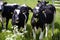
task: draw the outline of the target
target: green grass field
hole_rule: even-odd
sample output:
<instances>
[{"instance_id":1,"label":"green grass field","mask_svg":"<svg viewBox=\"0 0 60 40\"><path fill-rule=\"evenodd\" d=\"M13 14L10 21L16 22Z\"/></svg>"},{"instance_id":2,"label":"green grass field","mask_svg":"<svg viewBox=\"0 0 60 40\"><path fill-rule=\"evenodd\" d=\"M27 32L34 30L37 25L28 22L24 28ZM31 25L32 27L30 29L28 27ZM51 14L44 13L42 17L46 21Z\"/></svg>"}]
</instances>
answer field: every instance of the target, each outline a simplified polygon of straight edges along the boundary
<instances>
[{"instance_id":1,"label":"green grass field","mask_svg":"<svg viewBox=\"0 0 60 40\"><path fill-rule=\"evenodd\" d=\"M60 40L60 9L56 9L56 13L55 22L54 35L53 39L51 36L52 30L51 25L48 32L48 37L46 39L44 36L43 40ZM31 13L30 11L29 18L27 25L27 29L28 33L27 33L22 36L17 35L16 40L32 40L33 39L32 34L32 28L30 23L32 15L32 11ZM37 2L37 0L4 0L2 1L7 1L9 3L16 3L21 5L24 4L24 3L32 8L34 8L36 6ZM1 32L1 27L2 29L1 24L0 22L0 40L6 40L6 37L11 37L11 35L14 33L10 32L11 33L5 32ZM8 29L12 31L12 29L11 26L12 28L11 20L9 22ZM39 29L36 33L37 37L36 36L37 39L35 40L40 40L38 39L39 33ZM52 1L49 2L52 4ZM13 39L15 38L14 36ZM10 36L8 36L9 34ZM47 1L48 1L49 0L47 0Z\"/></svg>"}]
</instances>

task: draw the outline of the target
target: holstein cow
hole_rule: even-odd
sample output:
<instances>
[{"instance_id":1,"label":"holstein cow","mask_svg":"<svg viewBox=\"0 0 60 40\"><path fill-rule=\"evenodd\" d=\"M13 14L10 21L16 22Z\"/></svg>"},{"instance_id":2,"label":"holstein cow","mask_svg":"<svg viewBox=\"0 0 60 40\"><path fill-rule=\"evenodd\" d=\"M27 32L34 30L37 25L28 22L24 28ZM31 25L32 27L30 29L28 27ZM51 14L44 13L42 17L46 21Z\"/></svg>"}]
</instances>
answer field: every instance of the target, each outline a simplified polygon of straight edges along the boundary
<instances>
[{"instance_id":1,"label":"holstein cow","mask_svg":"<svg viewBox=\"0 0 60 40\"><path fill-rule=\"evenodd\" d=\"M47 37L49 24L53 23L52 24L52 37L54 33L54 18L56 13L56 9L54 5L50 4L46 4L50 2L43 1L39 2L41 1L38 1L38 5L36 6L39 6L42 10L45 16L45 20L46 32L45 37Z\"/></svg>"},{"instance_id":2,"label":"holstein cow","mask_svg":"<svg viewBox=\"0 0 60 40\"><path fill-rule=\"evenodd\" d=\"M23 31L26 31L26 24L28 20L29 12L30 9L32 12L32 9L26 5L24 4L22 5L17 9L14 10L14 13L12 17L12 21L13 29L14 27L17 28L17 27L14 26L17 25L18 27L18 28L17 32L20 28L20 27L24 28ZM14 29L14 30L15 30L16 29Z\"/></svg>"},{"instance_id":3,"label":"holstein cow","mask_svg":"<svg viewBox=\"0 0 60 40\"><path fill-rule=\"evenodd\" d=\"M7 30L8 23L10 18L11 20L13 13L16 8L18 8L19 5L17 4L7 4L7 2L5 2L4 4L3 2L2 8L3 6L2 11L2 28L4 29L5 28L4 25L4 21L6 18L6 28ZM11 14L11 12L12 12L12 13Z\"/></svg>"},{"instance_id":4,"label":"holstein cow","mask_svg":"<svg viewBox=\"0 0 60 40\"><path fill-rule=\"evenodd\" d=\"M41 31L39 38L40 40L43 36L43 35L45 27L45 16L42 11L40 7L38 6L36 6L33 10L33 15L31 20L31 24L33 29L32 29L34 40L36 40L36 37L35 30L36 32L39 27L41 28L40 32ZM36 28L37 28L37 29L36 30Z\"/></svg>"}]
</instances>

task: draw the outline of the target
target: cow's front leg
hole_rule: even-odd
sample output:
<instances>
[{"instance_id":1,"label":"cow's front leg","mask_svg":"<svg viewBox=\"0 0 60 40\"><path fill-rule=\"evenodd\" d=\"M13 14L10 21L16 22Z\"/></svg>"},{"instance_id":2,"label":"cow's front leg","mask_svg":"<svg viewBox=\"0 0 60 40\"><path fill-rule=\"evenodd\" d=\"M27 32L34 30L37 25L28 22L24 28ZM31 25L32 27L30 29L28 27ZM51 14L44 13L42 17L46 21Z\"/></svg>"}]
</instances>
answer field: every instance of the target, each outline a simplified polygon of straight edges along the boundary
<instances>
[{"instance_id":1,"label":"cow's front leg","mask_svg":"<svg viewBox=\"0 0 60 40\"><path fill-rule=\"evenodd\" d=\"M6 19L6 28L7 30L8 26L9 19Z\"/></svg>"},{"instance_id":2,"label":"cow's front leg","mask_svg":"<svg viewBox=\"0 0 60 40\"><path fill-rule=\"evenodd\" d=\"M42 40L43 38L44 31L43 30L39 30L42 31L40 33L39 40Z\"/></svg>"},{"instance_id":3,"label":"cow's front leg","mask_svg":"<svg viewBox=\"0 0 60 40\"><path fill-rule=\"evenodd\" d=\"M54 20L52 23L52 38L54 34Z\"/></svg>"},{"instance_id":4,"label":"cow's front leg","mask_svg":"<svg viewBox=\"0 0 60 40\"><path fill-rule=\"evenodd\" d=\"M52 38L54 34L54 25L56 13L54 10L54 18L52 24Z\"/></svg>"},{"instance_id":5,"label":"cow's front leg","mask_svg":"<svg viewBox=\"0 0 60 40\"><path fill-rule=\"evenodd\" d=\"M34 29L32 29L33 35L33 39L36 40L36 34Z\"/></svg>"},{"instance_id":6,"label":"cow's front leg","mask_svg":"<svg viewBox=\"0 0 60 40\"><path fill-rule=\"evenodd\" d=\"M26 32L26 24L25 22L24 29Z\"/></svg>"},{"instance_id":7,"label":"cow's front leg","mask_svg":"<svg viewBox=\"0 0 60 40\"><path fill-rule=\"evenodd\" d=\"M27 24L25 22L24 29L24 33L27 33L26 26Z\"/></svg>"},{"instance_id":8,"label":"cow's front leg","mask_svg":"<svg viewBox=\"0 0 60 40\"><path fill-rule=\"evenodd\" d=\"M48 33L49 26L50 25L46 24L45 25L46 30L45 37L47 37Z\"/></svg>"},{"instance_id":9,"label":"cow's front leg","mask_svg":"<svg viewBox=\"0 0 60 40\"><path fill-rule=\"evenodd\" d=\"M45 25L41 25L41 29L40 30L41 32L40 33L39 40L42 40L43 38L44 33Z\"/></svg>"},{"instance_id":10,"label":"cow's front leg","mask_svg":"<svg viewBox=\"0 0 60 40\"><path fill-rule=\"evenodd\" d=\"M6 30L5 27L6 29L5 24L6 18L4 17L2 17L2 23L1 21L2 25L2 32L3 32Z\"/></svg>"}]
</instances>

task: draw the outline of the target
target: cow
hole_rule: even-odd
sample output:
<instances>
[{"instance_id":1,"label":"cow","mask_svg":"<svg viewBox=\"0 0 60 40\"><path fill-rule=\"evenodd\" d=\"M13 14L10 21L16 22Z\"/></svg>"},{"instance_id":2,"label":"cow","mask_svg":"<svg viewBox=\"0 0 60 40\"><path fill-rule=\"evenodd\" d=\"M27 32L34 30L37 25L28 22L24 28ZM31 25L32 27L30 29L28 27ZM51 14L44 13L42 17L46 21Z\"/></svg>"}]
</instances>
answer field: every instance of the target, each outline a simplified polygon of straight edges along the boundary
<instances>
[{"instance_id":1,"label":"cow","mask_svg":"<svg viewBox=\"0 0 60 40\"><path fill-rule=\"evenodd\" d=\"M43 12L45 16L45 22L46 32L45 37L47 37L49 26L49 24L52 24L52 38L54 34L54 18L55 20L56 9L54 5L51 4L47 4L50 2L42 1L40 2L39 0L37 6L39 6Z\"/></svg>"},{"instance_id":2,"label":"cow","mask_svg":"<svg viewBox=\"0 0 60 40\"><path fill-rule=\"evenodd\" d=\"M1 13L2 17L2 29L5 29L4 22L5 18L6 20L6 29L8 29L8 26L7 28L8 24L10 18L11 19L14 11L17 7L18 8L19 5L17 4L7 4L7 2L4 2L2 6L2 15Z\"/></svg>"},{"instance_id":3,"label":"cow","mask_svg":"<svg viewBox=\"0 0 60 40\"><path fill-rule=\"evenodd\" d=\"M40 2L39 0L37 6L35 9L33 9L33 17L32 17L32 21L31 21L32 27L35 27L35 31L37 27L39 27L39 26L43 28L41 31L39 38L41 40L43 38L43 33L45 32L43 31L46 28L46 34L45 34L45 37L47 37L48 28L50 23L51 24L52 23L52 38L54 33L54 17L56 13L56 9L54 5L51 4L48 4L50 2L42 1ZM33 30L33 36L35 40L36 36L34 30ZM39 14L40 13L40 20L37 17ZM34 15L36 18L34 18ZM34 11L34 10L36 10ZM38 12L40 12L38 13ZM40 23L38 24L38 23ZM37 13L38 13L38 14ZM35 14L36 14L36 15ZM36 18L37 18L37 19Z\"/></svg>"},{"instance_id":4,"label":"cow","mask_svg":"<svg viewBox=\"0 0 60 40\"><path fill-rule=\"evenodd\" d=\"M42 11L40 7L38 6L36 6L33 10L33 15L31 20L31 24L33 29L32 28L33 36L34 40L36 40L36 36L35 32L36 32L38 28L41 28L40 32L41 30L41 33L39 37L40 40L43 36L44 31L45 27L45 16Z\"/></svg>"},{"instance_id":5,"label":"cow","mask_svg":"<svg viewBox=\"0 0 60 40\"><path fill-rule=\"evenodd\" d=\"M52 37L54 33L54 21L56 13L56 9L54 5L50 4L48 4L49 2L44 1L40 2L39 0L38 5L41 5L38 7L42 8L42 9L44 12L46 19L45 24L46 22L46 26L49 26L48 24L52 24ZM47 37L48 28L46 27L46 35L45 36Z\"/></svg>"},{"instance_id":6,"label":"cow","mask_svg":"<svg viewBox=\"0 0 60 40\"><path fill-rule=\"evenodd\" d=\"M24 28L23 31L26 31L26 26L28 19L29 14L29 10L33 11L31 10L33 9L28 6L24 4L22 5L17 9L14 10L14 13L12 17L12 22L13 28L15 31L14 27L17 27L13 25L17 25L18 26L18 30L16 31L19 31L21 27Z\"/></svg>"}]
</instances>

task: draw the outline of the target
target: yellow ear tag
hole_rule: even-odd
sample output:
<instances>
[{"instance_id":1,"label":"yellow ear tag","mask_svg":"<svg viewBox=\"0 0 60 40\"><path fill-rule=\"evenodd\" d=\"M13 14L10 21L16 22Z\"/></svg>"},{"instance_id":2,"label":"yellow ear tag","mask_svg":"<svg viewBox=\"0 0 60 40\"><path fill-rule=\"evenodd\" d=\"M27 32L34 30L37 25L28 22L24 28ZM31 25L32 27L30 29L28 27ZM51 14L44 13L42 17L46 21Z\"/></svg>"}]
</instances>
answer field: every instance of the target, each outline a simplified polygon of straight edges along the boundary
<instances>
[{"instance_id":1,"label":"yellow ear tag","mask_svg":"<svg viewBox=\"0 0 60 40\"><path fill-rule=\"evenodd\" d=\"M42 13L45 13L45 11L42 11Z\"/></svg>"}]
</instances>

